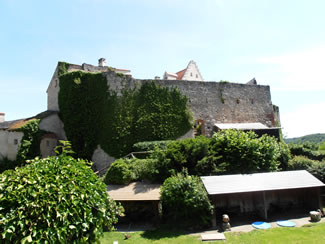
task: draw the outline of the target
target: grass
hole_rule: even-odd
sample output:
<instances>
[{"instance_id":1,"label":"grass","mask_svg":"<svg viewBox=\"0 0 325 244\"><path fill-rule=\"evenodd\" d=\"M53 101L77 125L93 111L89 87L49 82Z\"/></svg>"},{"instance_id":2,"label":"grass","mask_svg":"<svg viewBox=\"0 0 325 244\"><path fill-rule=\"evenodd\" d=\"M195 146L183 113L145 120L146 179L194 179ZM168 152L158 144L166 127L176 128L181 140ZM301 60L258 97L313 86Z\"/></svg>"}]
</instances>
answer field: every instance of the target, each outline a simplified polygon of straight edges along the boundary
<instances>
[{"instance_id":1,"label":"grass","mask_svg":"<svg viewBox=\"0 0 325 244\"><path fill-rule=\"evenodd\" d=\"M310 224L303 227L295 228L286 228L282 227L265 230L255 230L248 233L226 233L226 244L268 244L272 243L279 244L306 244L312 243L314 244L325 243L325 222L320 224ZM111 244L117 240L119 244L123 243L142 244L152 243L159 244L165 244L169 243L176 244L189 244L202 243L202 241L198 240L199 236L190 236L180 232L175 232L163 230L156 230L152 231L130 233L130 238L124 241L124 233L116 232L106 232L104 236L101 240L101 244ZM220 241L208 242L209 243L224 243Z\"/></svg>"}]
</instances>

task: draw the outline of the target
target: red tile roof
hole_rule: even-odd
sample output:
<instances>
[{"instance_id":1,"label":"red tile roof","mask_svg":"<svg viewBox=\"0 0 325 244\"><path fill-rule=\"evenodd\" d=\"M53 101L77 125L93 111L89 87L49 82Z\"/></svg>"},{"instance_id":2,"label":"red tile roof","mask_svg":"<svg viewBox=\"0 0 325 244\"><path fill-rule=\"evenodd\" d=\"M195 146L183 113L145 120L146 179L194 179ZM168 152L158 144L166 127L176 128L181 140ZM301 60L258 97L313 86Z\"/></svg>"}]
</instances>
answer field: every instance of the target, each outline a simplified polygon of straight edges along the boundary
<instances>
[{"instance_id":1,"label":"red tile roof","mask_svg":"<svg viewBox=\"0 0 325 244\"><path fill-rule=\"evenodd\" d=\"M186 68L178 72L176 72L177 76L177 80L181 80L182 79L184 75L186 70L188 69Z\"/></svg>"}]
</instances>

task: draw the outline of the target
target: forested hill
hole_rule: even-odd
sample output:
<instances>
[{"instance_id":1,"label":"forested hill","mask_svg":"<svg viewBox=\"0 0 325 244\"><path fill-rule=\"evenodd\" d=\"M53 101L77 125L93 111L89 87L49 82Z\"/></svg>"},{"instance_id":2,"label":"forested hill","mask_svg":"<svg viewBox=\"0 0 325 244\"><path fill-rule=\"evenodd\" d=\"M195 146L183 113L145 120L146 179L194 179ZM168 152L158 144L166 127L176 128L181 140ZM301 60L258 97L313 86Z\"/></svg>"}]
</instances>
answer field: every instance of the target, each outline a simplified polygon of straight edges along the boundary
<instances>
[{"instance_id":1,"label":"forested hill","mask_svg":"<svg viewBox=\"0 0 325 244\"><path fill-rule=\"evenodd\" d=\"M286 138L285 141L287 143L301 143L308 142L319 143L325 141L325 134L317 133L319 134L313 134L300 137L292 138Z\"/></svg>"}]
</instances>

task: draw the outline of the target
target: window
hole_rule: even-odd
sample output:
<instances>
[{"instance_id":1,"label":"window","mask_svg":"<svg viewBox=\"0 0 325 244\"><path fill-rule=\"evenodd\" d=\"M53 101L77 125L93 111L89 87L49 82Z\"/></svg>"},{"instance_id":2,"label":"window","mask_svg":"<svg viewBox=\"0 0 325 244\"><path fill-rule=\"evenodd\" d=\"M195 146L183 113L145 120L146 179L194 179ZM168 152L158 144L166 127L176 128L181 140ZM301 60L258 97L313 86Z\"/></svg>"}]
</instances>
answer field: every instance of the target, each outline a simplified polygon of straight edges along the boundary
<instances>
[{"instance_id":1,"label":"window","mask_svg":"<svg viewBox=\"0 0 325 244\"><path fill-rule=\"evenodd\" d=\"M14 145L17 145L18 143L18 139L14 139Z\"/></svg>"},{"instance_id":2,"label":"window","mask_svg":"<svg viewBox=\"0 0 325 244\"><path fill-rule=\"evenodd\" d=\"M193 76L191 71L190 76L192 77Z\"/></svg>"},{"instance_id":3,"label":"window","mask_svg":"<svg viewBox=\"0 0 325 244\"><path fill-rule=\"evenodd\" d=\"M240 101L237 97L236 102L238 105L240 102Z\"/></svg>"},{"instance_id":4,"label":"window","mask_svg":"<svg viewBox=\"0 0 325 244\"><path fill-rule=\"evenodd\" d=\"M198 78L198 74L196 74L196 78Z\"/></svg>"},{"instance_id":5,"label":"window","mask_svg":"<svg viewBox=\"0 0 325 244\"><path fill-rule=\"evenodd\" d=\"M50 144L49 140L46 140L46 146L49 147L50 145Z\"/></svg>"}]
</instances>

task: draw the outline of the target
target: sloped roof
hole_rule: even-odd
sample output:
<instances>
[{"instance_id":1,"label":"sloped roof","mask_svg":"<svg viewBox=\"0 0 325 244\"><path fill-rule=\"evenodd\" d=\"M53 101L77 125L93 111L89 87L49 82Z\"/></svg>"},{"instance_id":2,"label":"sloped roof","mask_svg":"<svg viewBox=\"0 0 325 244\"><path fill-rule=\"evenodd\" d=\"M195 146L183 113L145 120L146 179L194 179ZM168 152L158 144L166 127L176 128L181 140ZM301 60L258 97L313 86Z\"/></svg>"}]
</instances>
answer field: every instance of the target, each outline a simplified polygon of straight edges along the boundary
<instances>
[{"instance_id":1,"label":"sloped roof","mask_svg":"<svg viewBox=\"0 0 325 244\"><path fill-rule=\"evenodd\" d=\"M300 170L296 171L292 171L272 172L266 173L244 174L229 175L215 176L205 176L201 178L206 189L209 195L211 195L251 192L292 189L316 187L320 187L325 186L322 182L305 170Z\"/></svg>"},{"instance_id":2,"label":"sloped roof","mask_svg":"<svg viewBox=\"0 0 325 244\"><path fill-rule=\"evenodd\" d=\"M257 122L258 123L219 123L213 124L218 128L223 130L225 129L229 129L246 130L262 129L266 129L270 128L261 123Z\"/></svg>"},{"instance_id":3,"label":"sloped roof","mask_svg":"<svg viewBox=\"0 0 325 244\"><path fill-rule=\"evenodd\" d=\"M0 124L0 130L7 130L12 131L16 130L20 128L29 122L30 120L35 119L43 119L53 114L58 114L58 112L56 111L51 111L47 110L47 111L42 112L32 117L9 121L5 121L1 123Z\"/></svg>"},{"instance_id":4,"label":"sloped roof","mask_svg":"<svg viewBox=\"0 0 325 244\"><path fill-rule=\"evenodd\" d=\"M0 130L6 130L12 125L22 120L13 120L11 121L5 121L0 123Z\"/></svg>"},{"instance_id":5,"label":"sloped roof","mask_svg":"<svg viewBox=\"0 0 325 244\"><path fill-rule=\"evenodd\" d=\"M176 79L178 75L175 73L170 72L166 72L165 71L166 75L176 77Z\"/></svg>"},{"instance_id":6,"label":"sloped roof","mask_svg":"<svg viewBox=\"0 0 325 244\"><path fill-rule=\"evenodd\" d=\"M177 76L177 80L182 80L183 77L187 69L187 68L184 69L178 72L176 72Z\"/></svg>"},{"instance_id":7,"label":"sloped roof","mask_svg":"<svg viewBox=\"0 0 325 244\"><path fill-rule=\"evenodd\" d=\"M156 184L147 184L140 182L134 182L127 185L108 185L107 187L107 191L109 195L113 200L120 201L151 201L160 200L160 186L162 185Z\"/></svg>"}]
</instances>

